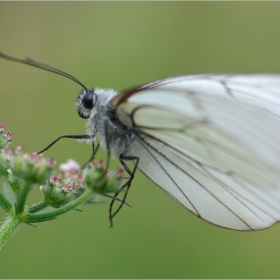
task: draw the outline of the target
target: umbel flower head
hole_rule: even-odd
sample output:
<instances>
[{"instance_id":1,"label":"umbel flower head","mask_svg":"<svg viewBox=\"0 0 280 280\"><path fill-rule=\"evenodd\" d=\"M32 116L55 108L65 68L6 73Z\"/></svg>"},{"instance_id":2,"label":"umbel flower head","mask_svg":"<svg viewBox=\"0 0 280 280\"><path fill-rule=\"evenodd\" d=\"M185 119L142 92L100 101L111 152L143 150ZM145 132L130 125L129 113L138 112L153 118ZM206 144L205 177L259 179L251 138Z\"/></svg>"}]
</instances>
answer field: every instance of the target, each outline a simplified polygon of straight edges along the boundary
<instances>
[{"instance_id":1,"label":"umbel flower head","mask_svg":"<svg viewBox=\"0 0 280 280\"><path fill-rule=\"evenodd\" d=\"M27 181L33 184L43 184L51 175L55 161L52 159L46 159L34 152L25 154L22 153L22 151L18 151L13 157L11 161L11 168L13 173L22 179Z\"/></svg>"},{"instance_id":2,"label":"umbel flower head","mask_svg":"<svg viewBox=\"0 0 280 280\"><path fill-rule=\"evenodd\" d=\"M63 180L57 176L55 176L50 178L47 182L42 188L45 203L55 208L58 208L64 205L77 197L77 195L82 193L85 189L78 186L74 181L70 184Z\"/></svg>"}]
</instances>

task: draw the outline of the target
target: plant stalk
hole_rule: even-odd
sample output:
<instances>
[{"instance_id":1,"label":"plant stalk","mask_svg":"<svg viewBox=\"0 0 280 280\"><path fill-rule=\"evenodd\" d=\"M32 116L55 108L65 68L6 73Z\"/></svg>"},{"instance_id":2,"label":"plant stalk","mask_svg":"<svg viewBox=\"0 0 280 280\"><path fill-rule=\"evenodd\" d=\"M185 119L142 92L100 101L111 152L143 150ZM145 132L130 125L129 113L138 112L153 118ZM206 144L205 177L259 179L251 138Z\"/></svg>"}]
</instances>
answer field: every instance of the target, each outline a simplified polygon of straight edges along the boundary
<instances>
[{"instance_id":1,"label":"plant stalk","mask_svg":"<svg viewBox=\"0 0 280 280\"><path fill-rule=\"evenodd\" d=\"M2 225L0 229L0 248L4 245L7 240L19 229L21 222L21 220L17 217L8 216L6 220Z\"/></svg>"}]
</instances>

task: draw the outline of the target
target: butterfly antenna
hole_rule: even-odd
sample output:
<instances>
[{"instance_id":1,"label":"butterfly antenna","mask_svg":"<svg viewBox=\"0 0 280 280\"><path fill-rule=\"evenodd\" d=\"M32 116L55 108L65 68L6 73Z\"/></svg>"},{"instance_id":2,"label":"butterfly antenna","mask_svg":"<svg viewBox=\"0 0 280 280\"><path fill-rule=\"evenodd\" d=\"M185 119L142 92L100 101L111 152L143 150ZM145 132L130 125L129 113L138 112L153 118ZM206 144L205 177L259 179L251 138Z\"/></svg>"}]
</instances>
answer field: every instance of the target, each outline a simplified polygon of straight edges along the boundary
<instances>
[{"instance_id":1,"label":"butterfly antenna","mask_svg":"<svg viewBox=\"0 0 280 280\"><path fill-rule=\"evenodd\" d=\"M24 64L39 68L40 69L48 71L65 77L75 82L81 86L87 91L89 91L88 90L83 83L73 76L63 71L49 65L42 63L36 61L29 58L24 59L20 59L12 57L0 52L0 57L8 60Z\"/></svg>"}]
</instances>

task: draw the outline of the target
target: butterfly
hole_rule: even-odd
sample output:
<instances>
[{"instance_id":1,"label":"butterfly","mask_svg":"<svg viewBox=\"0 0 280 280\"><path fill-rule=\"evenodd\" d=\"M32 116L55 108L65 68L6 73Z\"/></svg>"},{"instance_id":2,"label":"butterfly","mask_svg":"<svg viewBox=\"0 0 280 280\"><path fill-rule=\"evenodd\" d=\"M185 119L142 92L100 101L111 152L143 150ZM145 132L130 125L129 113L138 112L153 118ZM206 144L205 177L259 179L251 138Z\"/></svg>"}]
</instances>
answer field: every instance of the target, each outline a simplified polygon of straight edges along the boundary
<instances>
[{"instance_id":1,"label":"butterfly","mask_svg":"<svg viewBox=\"0 0 280 280\"><path fill-rule=\"evenodd\" d=\"M87 133L82 135L62 135L40 152L45 151L61 138L71 138L83 140L93 143L98 139L101 147L107 151L108 155L118 158L131 177L125 186L129 189L137 167L141 170L147 177L187 210L208 223L224 228L242 231L249 231L265 229L277 223L280 219L280 83L280 75L274 74L209 74L172 77L162 79L118 93L111 89L87 88L74 76L48 65L27 58L22 60L0 53L0 57L40 68L67 77L83 87L76 101L76 106L79 116L87 120ZM128 160L134 162L134 167L131 171L127 165ZM110 215L111 220L119 209Z\"/></svg>"}]
</instances>

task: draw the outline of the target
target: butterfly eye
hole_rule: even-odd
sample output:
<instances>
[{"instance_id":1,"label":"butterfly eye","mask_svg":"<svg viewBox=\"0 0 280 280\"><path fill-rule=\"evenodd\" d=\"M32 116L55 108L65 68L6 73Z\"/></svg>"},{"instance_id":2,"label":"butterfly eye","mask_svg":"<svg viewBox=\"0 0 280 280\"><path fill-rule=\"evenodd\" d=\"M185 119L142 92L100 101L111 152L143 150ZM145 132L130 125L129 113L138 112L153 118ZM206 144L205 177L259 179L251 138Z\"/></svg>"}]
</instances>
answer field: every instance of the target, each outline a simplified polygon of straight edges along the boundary
<instances>
[{"instance_id":1,"label":"butterfly eye","mask_svg":"<svg viewBox=\"0 0 280 280\"><path fill-rule=\"evenodd\" d=\"M83 97L82 102L84 106L85 109L89 109L90 111L92 109L94 104L93 103L93 98L94 94L93 91L87 91L85 95Z\"/></svg>"},{"instance_id":2,"label":"butterfly eye","mask_svg":"<svg viewBox=\"0 0 280 280\"><path fill-rule=\"evenodd\" d=\"M88 119L90 117L91 111L95 104L96 100L96 96L94 92L94 90L82 90L78 96L76 102L76 106L79 116L84 119Z\"/></svg>"}]
</instances>

